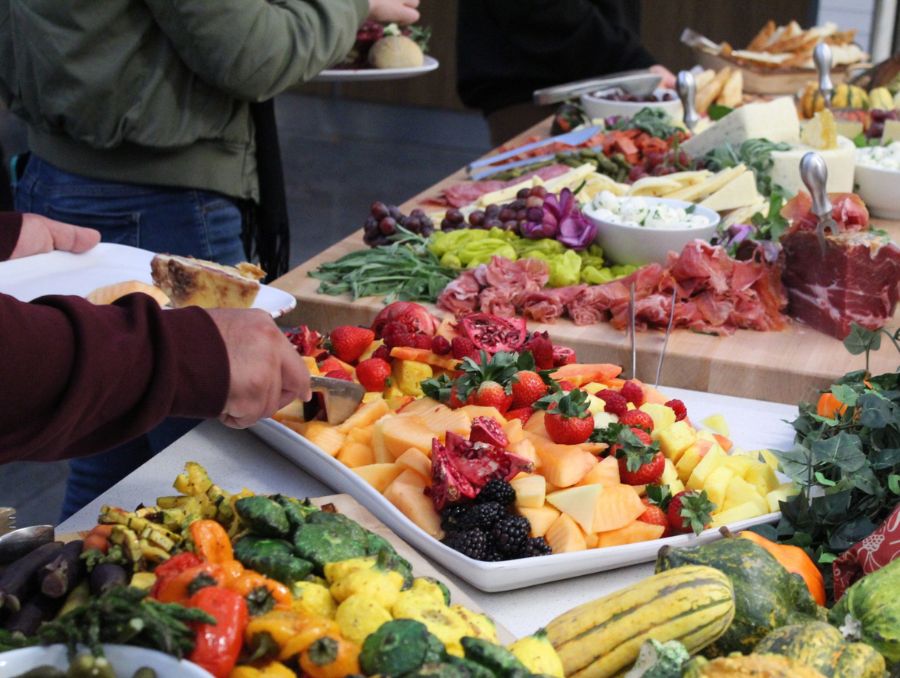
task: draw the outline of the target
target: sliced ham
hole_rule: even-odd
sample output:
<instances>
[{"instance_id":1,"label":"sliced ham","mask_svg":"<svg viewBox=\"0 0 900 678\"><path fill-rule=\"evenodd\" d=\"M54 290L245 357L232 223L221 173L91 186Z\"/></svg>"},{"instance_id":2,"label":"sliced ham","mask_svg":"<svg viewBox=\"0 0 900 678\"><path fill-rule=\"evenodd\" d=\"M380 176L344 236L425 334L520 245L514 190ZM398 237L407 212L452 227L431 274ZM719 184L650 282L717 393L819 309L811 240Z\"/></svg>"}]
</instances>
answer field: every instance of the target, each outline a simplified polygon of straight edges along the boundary
<instances>
[{"instance_id":1,"label":"sliced ham","mask_svg":"<svg viewBox=\"0 0 900 678\"><path fill-rule=\"evenodd\" d=\"M531 292L523 296L521 302L522 311L525 316L538 322L547 323L552 323L563 316L567 305L585 289L588 285L576 285L553 289L547 289Z\"/></svg>"},{"instance_id":2,"label":"sliced ham","mask_svg":"<svg viewBox=\"0 0 900 678\"><path fill-rule=\"evenodd\" d=\"M458 316L473 312L477 310L481 286L477 279L474 271L468 270L462 272L458 277L447 285L438 297L437 306Z\"/></svg>"}]
</instances>

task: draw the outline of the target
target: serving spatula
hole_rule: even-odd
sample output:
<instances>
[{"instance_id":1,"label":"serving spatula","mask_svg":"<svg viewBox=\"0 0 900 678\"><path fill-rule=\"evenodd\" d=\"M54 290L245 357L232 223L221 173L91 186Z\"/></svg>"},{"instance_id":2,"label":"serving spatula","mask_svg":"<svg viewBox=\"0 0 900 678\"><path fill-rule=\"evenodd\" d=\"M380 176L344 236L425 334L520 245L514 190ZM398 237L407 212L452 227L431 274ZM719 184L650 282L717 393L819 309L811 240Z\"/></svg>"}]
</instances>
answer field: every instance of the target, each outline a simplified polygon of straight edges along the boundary
<instances>
[{"instance_id":1,"label":"serving spatula","mask_svg":"<svg viewBox=\"0 0 900 678\"><path fill-rule=\"evenodd\" d=\"M826 190L828 175L827 165L821 155L815 152L807 152L800 161L800 171L801 179L812 197L812 212L816 217L818 221L816 232L822 255L826 254L827 244L825 235L827 229L833 234L838 232L837 225L832 216L832 206Z\"/></svg>"},{"instance_id":2,"label":"serving spatula","mask_svg":"<svg viewBox=\"0 0 900 678\"><path fill-rule=\"evenodd\" d=\"M362 401L366 389L360 384L355 382L320 376L310 376L311 391L322 394L328 423L334 425L342 423L354 413Z\"/></svg>"}]
</instances>

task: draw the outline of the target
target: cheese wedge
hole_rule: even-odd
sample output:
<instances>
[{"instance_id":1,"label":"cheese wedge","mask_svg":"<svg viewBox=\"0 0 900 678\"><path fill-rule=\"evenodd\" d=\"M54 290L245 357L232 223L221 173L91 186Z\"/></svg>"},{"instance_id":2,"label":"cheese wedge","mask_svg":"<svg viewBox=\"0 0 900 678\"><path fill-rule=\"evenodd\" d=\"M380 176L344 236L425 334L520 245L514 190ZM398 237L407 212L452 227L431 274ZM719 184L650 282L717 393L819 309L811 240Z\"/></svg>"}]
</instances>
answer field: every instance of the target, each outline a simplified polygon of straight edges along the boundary
<instances>
[{"instance_id":1,"label":"cheese wedge","mask_svg":"<svg viewBox=\"0 0 900 678\"><path fill-rule=\"evenodd\" d=\"M826 188L829 193L852 192L855 161L855 147L852 141L843 137L838 137L838 148L830 150L820 150L797 144L787 151L772 151L773 166L770 175L774 184L781 186L789 196L806 190L800 176L799 167L800 161L805 153L814 150L823 158L828 169Z\"/></svg>"},{"instance_id":2,"label":"cheese wedge","mask_svg":"<svg viewBox=\"0 0 900 678\"><path fill-rule=\"evenodd\" d=\"M737 146L751 138L765 138L771 141L795 143L799 141L799 120L793 99L789 97L780 97L769 102L748 104L736 109L707 129L682 143L681 147L690 157L698 157L717 147L727 143Z\"/></svg>"},{"instance_id":3,"label":"cheese wedge","mask_svg":"<svg viewBox=\"0 0 900 678\"><path fill-rule=\"evenodd\" d=\"M730 182L703 200L699 205L720 212L726 211L757 204L761 198L756 185L755 175L751 170L742 173Z\"/></svg>"},{"instance_id":4,"label":"cheese wedge","mask_svg":"<svg viewBox=\"0 0 900 678\"><path fill-rule=\"evenodd\" d=\"M734 167L722 170L701 183L690 186L670 194L665 195L667 199L672 199L688 201L696 201L704 198L714 193L734 180L741 174L747 173L746 165L740 164Z\"/></svg>"},{"instance_id":5,"label":"cheese wedge","mask_svg":"<svg viewBox=\"0 0 900 678\"><path fill-rule=\"evenodd\" d=\"M882 138L882 143L886 143L892 141L900 141L900 121L896 120L886 120L884 123L884 128ZM839 133L852 139L854 135L845 134L839 131ZM863 123L856 123L861 127Z\"/></svg>"}]
</instances>

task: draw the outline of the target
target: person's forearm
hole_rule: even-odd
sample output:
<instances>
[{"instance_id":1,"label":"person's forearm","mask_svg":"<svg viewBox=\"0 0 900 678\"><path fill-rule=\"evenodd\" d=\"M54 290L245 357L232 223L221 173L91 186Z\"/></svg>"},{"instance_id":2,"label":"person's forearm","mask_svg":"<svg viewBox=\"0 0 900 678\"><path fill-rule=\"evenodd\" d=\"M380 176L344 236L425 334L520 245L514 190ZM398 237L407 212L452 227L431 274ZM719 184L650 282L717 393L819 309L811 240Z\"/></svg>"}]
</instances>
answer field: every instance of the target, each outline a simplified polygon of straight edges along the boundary
<instances>
[{"instance_id":1,"label":"person's forearm","mask_svg":"<svg viewBox=\"0 0 900 678\"><path fill-rule=\"evenodd\" d=\"M14 250L20 234L22 225L22 215L14 212L0 212L0 261L4 261L8 259Z\"/></svg>"},{"instance_id":2,"label":"person's forearm","mask_svg":"<svg viewBox=\"0 0 900 678\"><path fill-rule=\"evenodd\" d=\"M97 453L146 432L167 416L216 417L223 411L229 384L229 365L225 346L210 316L200 309L162 310L147 295L130 295L114 306L95 306L80 298L55 296L42 298L27 304L0 294L0 463L15 460L50 460Z\"/></svg>"}]
</instances>

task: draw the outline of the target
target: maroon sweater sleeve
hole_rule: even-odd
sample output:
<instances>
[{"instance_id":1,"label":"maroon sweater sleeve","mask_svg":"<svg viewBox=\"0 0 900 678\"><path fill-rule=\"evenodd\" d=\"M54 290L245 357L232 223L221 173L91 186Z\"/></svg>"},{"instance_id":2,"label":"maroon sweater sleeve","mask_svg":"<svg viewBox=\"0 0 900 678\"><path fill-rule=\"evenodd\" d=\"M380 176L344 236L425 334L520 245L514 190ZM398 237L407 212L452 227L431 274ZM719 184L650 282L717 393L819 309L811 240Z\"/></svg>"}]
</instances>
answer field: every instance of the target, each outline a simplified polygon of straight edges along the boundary
<instances>
[{"instance_id":1,"label":"maroon sweater sleeve","mask_svg":"<svg viewBox=\"0 0 900 678\"><path fill-rule=\"evenodd\" d=\"M229 384L229 366L225 344L209 314L198 308L162 311L150 297L142 294L129 295L110 306L96 306L79 297L47 296L26 304L0 293L0 463L16 460L49 460L94 454L148 431L167 416L216 417L223 411Z\"/></svg>"},{"instance_id":2,"label":"maroon sweater sleeve","mask_svg":"<svg viewBox=\"0 0 900 678\"><path fill-rule=\"evenodd\" d=\"M14 212L0 212L0 261L8 260L12 253L18 240L20 234L22 222L22 215Z\"/></svg>"}]
</instances>

